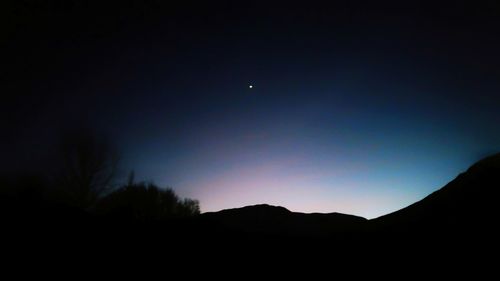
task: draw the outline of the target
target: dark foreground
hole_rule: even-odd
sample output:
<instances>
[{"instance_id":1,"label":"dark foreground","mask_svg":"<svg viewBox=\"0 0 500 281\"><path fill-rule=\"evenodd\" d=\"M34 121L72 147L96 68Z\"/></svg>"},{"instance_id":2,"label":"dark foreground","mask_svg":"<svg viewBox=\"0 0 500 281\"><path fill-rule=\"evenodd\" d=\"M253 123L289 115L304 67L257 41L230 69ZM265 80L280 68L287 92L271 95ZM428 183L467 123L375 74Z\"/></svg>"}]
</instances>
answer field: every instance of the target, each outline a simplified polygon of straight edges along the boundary
<instances>
[{"instance_id":1,"label":"dark foreground","mask_svg":"<svg viewBox=\"0 0 500 281\"><path fill-rule=\"evenodd\" d=\"M223 267L227 266L272 265L279 263L291 264L319 264L328 263L334 269L342 264L348 266L404 264L408 266L416 264L441 267L447 261L470 264L479 263L485 265L495 261L489 257L496 254L498 235L498 216L497 191L500 187L500 155L496 154L475 164L444 187L415 204L394 213L372 220L341 214L305 214L289 212L286 208L261 205L204 214L189 218L164 220L140 220L123 217L104 216L62 205L38 204L33 201L16 202L13 198L2 198L2 220L3 252L15 264L31 261L46 262L53 258L58 263L67 263L71 266L79 265L75 259L87 259L89 266L93 263L102 264L111 261L126 264L155 264L159 263L189 265L197 268L201 264L213 264Z\"/></svg>"}]
</instances>

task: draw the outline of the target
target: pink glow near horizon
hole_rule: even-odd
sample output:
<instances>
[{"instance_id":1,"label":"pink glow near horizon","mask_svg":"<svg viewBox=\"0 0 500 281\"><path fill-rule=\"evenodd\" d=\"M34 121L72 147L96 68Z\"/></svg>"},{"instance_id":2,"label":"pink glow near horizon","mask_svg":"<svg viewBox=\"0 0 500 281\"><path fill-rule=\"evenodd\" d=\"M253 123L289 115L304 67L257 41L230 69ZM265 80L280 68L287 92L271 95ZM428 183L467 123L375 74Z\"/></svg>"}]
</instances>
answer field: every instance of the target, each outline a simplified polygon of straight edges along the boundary
<instances>
[{"instance_id":1,"label":"pink glow near horizon","mask_svg":"<svg viewBox=\"0 0 500 281\"><path fill-rule=\"evenodd\" d=\"M296 159L288 158L261 165L253 166L234 167L217 174L200 178L190 182L185 182L182 188L191 189L196 188L196 198L200 199L202 212L218 211L223 209L234 208L264 203L272 205L282 206L292 211L309 213L316 212L326 213L337 212L352 214L372 218L382 215L404 206L405 202L410 203L404 194L394 194L390 196L386 196L371 189L366 189L365 183L351 179L347 181L342 180L343 175L348 174L350 169L345 167L329 167L318 170L308 169L302 169L299 174L293 166L298 163Z\"/></svg>"}]
</instances>

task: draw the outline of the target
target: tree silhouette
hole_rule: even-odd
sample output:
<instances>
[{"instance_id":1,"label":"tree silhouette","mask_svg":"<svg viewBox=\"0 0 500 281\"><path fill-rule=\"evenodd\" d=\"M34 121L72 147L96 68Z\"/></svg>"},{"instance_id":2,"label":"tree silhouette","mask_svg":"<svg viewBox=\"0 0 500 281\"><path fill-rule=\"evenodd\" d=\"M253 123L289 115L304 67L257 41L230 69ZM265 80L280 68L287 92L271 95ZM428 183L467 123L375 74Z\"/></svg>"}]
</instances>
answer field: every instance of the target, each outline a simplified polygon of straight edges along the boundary
<instances>
[{"instance_id":1,"label":"tree silhouette","mask_svg":"<svg viewBox=\"0 0 500 281\"><path fill-rule=\"evenodd\" d=\"M178 212L180 216L184 216L184 217L196 215L200 213L199 201L192 199L186 198L181 202L183 203L178 204Z\"/></svg>"},{"instance_id":2,"label":"tree silhouette","mask_svg":"<svg viewBox=\"0 0 500 281\"><path fill-rule=\"evenodd\" d=\"M117 153L113 149L109 142L103 138L99 138L89 130L82 129L80 130L67 131L62 134L61 151L62 166L56 179L57 185L60 193L66 202L74 206L85 209L94 206L99 198L113 189L112 181L116 174L118 159Z\"/></svg>"}]
</instances>

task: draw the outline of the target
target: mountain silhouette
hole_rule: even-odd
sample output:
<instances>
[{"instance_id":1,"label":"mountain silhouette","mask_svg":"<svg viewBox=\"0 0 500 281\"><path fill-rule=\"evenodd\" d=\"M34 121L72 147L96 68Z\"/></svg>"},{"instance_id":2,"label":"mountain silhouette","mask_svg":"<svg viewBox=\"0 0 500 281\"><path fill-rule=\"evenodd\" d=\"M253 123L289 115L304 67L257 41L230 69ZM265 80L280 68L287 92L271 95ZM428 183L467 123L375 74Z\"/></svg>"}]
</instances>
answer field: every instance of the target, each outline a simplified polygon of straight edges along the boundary
<instances>
[{"instance_id":1,"label":"mountain silhouette","mask_svg":"<svg viewBox=\"0 0 500 281\"><path fill-rule=\"evenodd\" d=\"M440 189L429 195L420 201L398 211L374 219L369 222L371 227L377 231L384 231L429 234L440 232L451 232L455 235L474 235L480 233L486 234L494 231L498 217L498 191L500 187L500 153L483 159L473 165L466 171L460 174L453 180Z\"/></svg>"},{"instance_id":2,"label":"mountain silhouette","mask_svg":"<svg viewBox=\"0 0 500 281\"><path fill-rule=\"evenodd\" d=\"M20 187L6 181L1 185L10 186L18 192L4 190L0 206L3 227L12 230L9 235L10 240L30 241L33 248L41 241L51 241L58 244L77 240L91 242L100 247L113 247L120 250L125 244L132 249L141 249L145 247L161 248L167 252L173 248L188 246L213 251L226 248L235 253L251 251L269 246L278 251L288 251L290 245L294 245L294 249L327 249L340 253L354 253L358 251L377 253L391 248L397 253L440 249L463 250L465 245L475 249L479 243L488 248L496 239L496 227L498 220L497 191L500 187L500 153L479 161L446 185L420 201L398 211L370 220L357 216L338 213L305 213L293 212L283 207L262 204L190 216L165 219L139 219L135 216L108 216L95 211L79 209L73 206L61 205L48 198L40 198L41 191L37 187L43 184L36 182L22 183ZM38 233L37 239L32 239L32 233Z\"/></svg>"},{"instance_id":3,"label":"mountain silhouette","mask_svg":"<svg viewBox=\"0 0 500 281\"><path fill-rule=\"evenodd\" d=\"M451 233L455 236L475 235L479 233L493 233L498 219L497 194L500 187L500 153L480 160L443 187L417 202L398 211L370 220L358 216L336 213L313 213L309 214L292 212L283 207L264 204L224 210L217 212L203 213L200 218L207 224L219 226L226 231L243 232L250 235L274 235L324 237L344 234L382 237L387 234L394 233L404 233L408 235L425 235L434 236L441 233Z\"/></svg>"},{"instance_id":4,"label":"mountain silhouette","mask_svg":"<svg viewBox=\"0 0 500 281\"><path fill-rule=\"evenodd\" d=\"M261 205L248 206L240 208L222 210L218 212L205 213L201 216L205 220L216 223L235 231L242 231L258 235L281 235L304 236L326 236L333 233L344 232L352 232L360 229L367 220L361 217L337 213L330 213L326 214L320 213L311 213L309 214L296 212L292 212L283 207L260 204Z\"/></svg>"}]
</instances>

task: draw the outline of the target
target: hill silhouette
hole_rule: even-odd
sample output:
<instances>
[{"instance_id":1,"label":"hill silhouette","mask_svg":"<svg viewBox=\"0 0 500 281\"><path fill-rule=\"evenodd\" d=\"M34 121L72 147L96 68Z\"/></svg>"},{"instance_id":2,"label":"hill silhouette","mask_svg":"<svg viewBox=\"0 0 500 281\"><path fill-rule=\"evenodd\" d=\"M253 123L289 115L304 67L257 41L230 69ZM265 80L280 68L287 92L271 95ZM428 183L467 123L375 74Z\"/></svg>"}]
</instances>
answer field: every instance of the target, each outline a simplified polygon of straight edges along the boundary
<instances>
[{"instance_id":1,"label":"hill silhouette","mask_svg":"<svg viewBox=\"0 0 500 281\"><path fill-rule=\"evenodd\" d=\"M202 216L203 219L216 223L235 231L242 231L258 235L281 235L304 236L326 236L340 232L352 232L360 229L362 225L366 222L366 218L338 213L330 213L326 214L320 213L313 213L309 214L296 212L292 212L283 207L264 204L249 206L240 208L228 209L217 212L205 213Z\"/></svg>"},{"instance_id":2,"label":"hill silhouette","mask_svg":"<svg viewBox=\"0 0 500 281\"><path fill-rule=\"evenodd\" d=\"M457 239L467 237L485 238L494 234L498 218L497 195L500 185L500 152L477 162L446 185L423 199L398 211L370 220L358 216L336 213L315 213L309 214L292 212L283 207L264 204L224 210L217 212L204 213L197 219L212 229L217 229L218 233L244 234L250 237L307 237L311 238L362 237L371 242L414 238L422 243L426 243L437 237L449 236Z\"/></svg>"},{"instance_id":3,"label":"hill silhouette","mask_svg":"<svg viewBox=\"0 0 500 281\"><path fill-rule=\"evenodd\" d=\"M94 209L84 209L54 201L45 190L50 189L47 183L27 178L21 183L1 182L3 189L0 207L3 227L10 230L7 234L9 242L23 240L24 246L37 249L43 245L60 245L70 243L82 251L99 248L112 248L118 252L127 251L142 253L144 249L155 249L166 252L176 249L216 251L227 250L228 256L261 251L270 247L283 255L289 252L292 244L294 251L307 251L312 255L319 249L335 252L340 256L350 255L359 251L375 253L390 250L397 255L408 255L415 252L438 251L449 253L477 248L490 246L496 239L496 224L498 220L497 191L500 186L500 153L479 161L442 188L420 201L393 213L371 220L356 216L337 213L315 213L309 214L294 212L282 207L263 204L219 211L197 215L196 201L181 201L170 191L160 191L155 186L149 187L142 183L130 183L105 197ZM173 205L182 207L178 213L164 212Z\"/></svg>"},{"instance_id":4,"label":"hill silhouette","mask_svg":"<svg viewBox=\"0 0 500 281\"><path fill-rule=\"evenodd\" d=\"M380 217L370 221L371 227L378 231L408 233L434 234L438 232L451 232L455 235L472 235L480 233L489 234L497 227L494 222L498 221L498 191L500 187L500 153L481 160L473 165L466 171L462 173L442 188L434 192L423 199L403 209Z\"/></svg>"}]
</instances>

